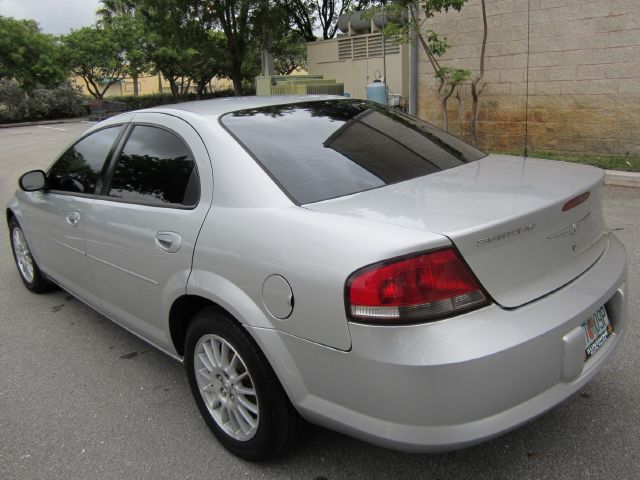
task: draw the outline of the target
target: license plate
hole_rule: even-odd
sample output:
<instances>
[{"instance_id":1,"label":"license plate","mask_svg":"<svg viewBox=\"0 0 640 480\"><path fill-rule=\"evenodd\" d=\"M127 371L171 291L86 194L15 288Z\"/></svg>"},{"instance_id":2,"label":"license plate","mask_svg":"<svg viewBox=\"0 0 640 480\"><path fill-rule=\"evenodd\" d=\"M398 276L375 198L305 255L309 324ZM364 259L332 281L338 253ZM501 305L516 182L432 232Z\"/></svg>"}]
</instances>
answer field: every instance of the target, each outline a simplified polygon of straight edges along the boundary
<instances>
[{"instance_id":1,"label":"license plate","mask_svg":"<svg viewBox=\"0 0 640 480\"><path fill-rule=\"evenodd\" d=\"M603 346L606 341L613 333L613 327L610 322L605 308L602 306L596 310L591 317L582 324L585 335L585 361Z\"/></svg>"}]
</instances>

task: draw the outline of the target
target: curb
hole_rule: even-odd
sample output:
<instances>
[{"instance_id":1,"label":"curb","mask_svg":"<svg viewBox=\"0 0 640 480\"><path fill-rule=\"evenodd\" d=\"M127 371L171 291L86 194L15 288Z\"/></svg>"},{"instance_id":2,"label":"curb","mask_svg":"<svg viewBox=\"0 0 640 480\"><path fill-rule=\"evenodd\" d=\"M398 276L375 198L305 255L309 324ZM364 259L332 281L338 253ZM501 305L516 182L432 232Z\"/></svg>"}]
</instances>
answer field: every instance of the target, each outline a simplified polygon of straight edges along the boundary
<instances>
[{"instance_id":1,"label":"curb","mask_svg":"<svg viewBox=\"0 0 640 480\"><path fill-rule=\"evenodd\" d=\"M74 117L76 118L71 118L48 120L37 121L31 122L9 123L5 124L0 124L0 129L8 128L43 125L56 124L67 123L88 122L90 117ZM95 123L94 121L90 123Z\"/></svg>"},{"instance_id":2,"label":"curb","mask_svg":"<svg viewBox=\"0 0 640 480\"><path fill-rule=\"evenodd\" d=\"M605 185L620 186L640 188L640 173L630 172L611 170L605 170Z\"/></svg>"}]
</instances>

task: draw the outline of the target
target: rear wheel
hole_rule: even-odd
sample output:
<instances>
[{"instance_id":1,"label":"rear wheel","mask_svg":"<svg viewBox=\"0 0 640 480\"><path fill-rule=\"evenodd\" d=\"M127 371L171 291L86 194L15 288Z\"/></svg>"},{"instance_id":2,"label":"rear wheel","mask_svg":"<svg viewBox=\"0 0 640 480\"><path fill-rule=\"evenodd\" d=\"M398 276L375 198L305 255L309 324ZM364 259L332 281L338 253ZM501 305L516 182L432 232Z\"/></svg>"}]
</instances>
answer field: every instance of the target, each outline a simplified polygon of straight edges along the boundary
<instances>
[{"instance_id":1,"label":"rear wheel","mask_svg":"<svg viewBox=\"0 0 640 480\"><path fill-rule=\"evenodd\" d=\"M48 280L47 280L41 272L32 255L23 231L15 218L11 218L8 223L10 232L10 237L13 254L20 276L25 286L34 293L42 293L51 290L55 286Z\"/></svg>"},{"instance_id":2,"label":"rear wheel","mask_svg":"<svg viewBox=\"0 0 640 480\"><path fill-rule=\"evenodd\" d=\"M185 349L185 363L190 384L194 398L207 424L217 438L229 451L246 460L257 461L275 457L283 453L289 446L297 434L300 420L266 359L246 330L226 315L213 308L206 308L197 314L191 324L187 333Z\"/></svg>"}]
</instances>

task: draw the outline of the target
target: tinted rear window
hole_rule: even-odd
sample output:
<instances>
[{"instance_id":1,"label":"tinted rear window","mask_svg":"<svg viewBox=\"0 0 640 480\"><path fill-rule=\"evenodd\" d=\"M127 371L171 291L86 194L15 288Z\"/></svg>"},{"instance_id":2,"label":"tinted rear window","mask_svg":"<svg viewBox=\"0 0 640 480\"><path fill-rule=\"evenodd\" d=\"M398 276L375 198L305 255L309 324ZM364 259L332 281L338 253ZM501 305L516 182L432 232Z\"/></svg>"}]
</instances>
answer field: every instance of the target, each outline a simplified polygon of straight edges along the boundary
<instances>
[{"instance_id":1,"label":"tinted rear window","mask_svg":"<svg viewBox=\"0 0 640 480\"><path fill-rule=\"evenodd\" d=\"M154 205L175 204L194 205L197 201L197 177L194 161L188 148L177 136L163 129L149 126L137 125L129 136L116 165L109 191L109 196L121 198L134 202L140 202Z\"/></svg>"},{"instance_id":2,"label":"tinted rear window","mask_svg":"<svg viewBox=\"0 0 640 480\"><path fill-rule=\"evenodd\" d=\"M222 123L243 145L297 204L306 204L351 194L426 175L458 166L482 158L484 153L431 125L396 111L383 108L369 102L357 100L332 100L265 107L233 112L222 117Z\"/></svg>"}]
</instances>

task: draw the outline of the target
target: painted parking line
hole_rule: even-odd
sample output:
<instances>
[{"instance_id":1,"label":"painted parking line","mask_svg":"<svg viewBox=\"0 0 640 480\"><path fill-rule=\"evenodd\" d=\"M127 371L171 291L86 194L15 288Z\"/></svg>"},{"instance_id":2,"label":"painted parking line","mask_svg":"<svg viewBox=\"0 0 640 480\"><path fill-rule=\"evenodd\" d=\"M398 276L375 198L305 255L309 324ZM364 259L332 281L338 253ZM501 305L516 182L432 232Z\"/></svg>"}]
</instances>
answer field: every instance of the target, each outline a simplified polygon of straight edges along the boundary
<instances>
[{"instance_id":1,"label":"painted parking line","mask_svg":"<svg viewBox=\"0 0 640 480\"><path fill-rule=\"evenodd\" d=\"M66 129L62 128L55 127L43 126L38 126L38 128L51 129L61 131L66 131Z\"/></svg>"}]
</instances>

